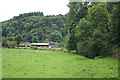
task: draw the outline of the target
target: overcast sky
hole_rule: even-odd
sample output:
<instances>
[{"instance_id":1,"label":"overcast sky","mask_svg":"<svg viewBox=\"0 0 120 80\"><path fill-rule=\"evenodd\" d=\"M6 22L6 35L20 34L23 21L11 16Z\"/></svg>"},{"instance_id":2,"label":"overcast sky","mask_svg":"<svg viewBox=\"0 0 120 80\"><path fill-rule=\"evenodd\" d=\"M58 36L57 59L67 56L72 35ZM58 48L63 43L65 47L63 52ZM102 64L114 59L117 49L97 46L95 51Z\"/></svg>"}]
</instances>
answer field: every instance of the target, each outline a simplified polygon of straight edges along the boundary
<instances>
[{"instance_id":1,"label":"overcast sky","mask_svg":"<svg viewBox=\"0 0 120 80\"><path fill-rule=\"evenodd\" d=\"M10 20L8 19L15 17L13 16L17 16L22 13L36 12L39 11L44 13L44 15L52 15L63 14L63 15L67 13L69 10L69 8L67 6L69 2L69 0L1 0L0 3L0 22L7 20Z\"/></svg>"}]
</instances>

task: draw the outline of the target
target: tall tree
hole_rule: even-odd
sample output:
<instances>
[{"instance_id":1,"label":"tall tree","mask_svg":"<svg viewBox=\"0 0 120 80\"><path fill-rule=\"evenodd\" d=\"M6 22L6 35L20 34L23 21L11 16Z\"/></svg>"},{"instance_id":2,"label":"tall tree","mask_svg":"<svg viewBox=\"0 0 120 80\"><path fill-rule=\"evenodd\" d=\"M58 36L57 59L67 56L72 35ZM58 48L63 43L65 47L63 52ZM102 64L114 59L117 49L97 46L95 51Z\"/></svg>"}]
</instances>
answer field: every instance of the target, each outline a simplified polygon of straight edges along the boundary
<instances>
[{"instance_id":1,"label":"tall tree","mask_svg":"<svg viewBox=\"0 0 120 80\"><path fill-rule=\"evenodd\" d=\"M120 16L119 9L120 8L117 3L116 5L114 5L110 15L109 18L109 26L111 38L111 43L114 44L118 44L119 40L118 34L119 32L119 25L118 27L119 20L118 20Z\"/></svg>"},{"instance_id":2,"label":"tall tree","mask_svg":"<svg viewBox=\"0 0 120 80\"><path fill-rule=\"evenodd\" d=\"M106 3L98 3L93 5L91 5L93 6L88 9L88 13L86 19L85 18L81 19L80 20L78 25L77 26L75 32L76 30L75 34L77 35L75 35L77 39L78 43L77 41L77 47L78 53L79 53L90 58L95 58L93 57L101 55L105 54L103 55L107 54L106 51L108 50L109 44L108 46L109 40L109 31L107 23L108 23L108 15L109 15L107 10L106 7Z\"/></svg>"},{"instance_id":3,"label":"tall tree","mask_svg":"<svg viewBox=\"0 0 120 80\"><path fill-rule=\"evenodd\" d=\"M77 25L80 19L86 16L87 12L87 3L83 4L82 3L70 2L68 6L70 9L69 13L67 15L67 24L66 24L68 28L67 27L68 31L68 35L66 47L68 50L77 50L77 40L75 36L75 28Z\"/></svg>"},{"instance_id":4,"label":"tall tree","mask_svg":"<svg viewBox=\"0 0 120 80\"><path fill-rule=\"evenodd\" d=\"M15 42L16 40L18 47L23 38L21 35L22 34L19 34L15 36Z\"/></svg>"}]
</instances>

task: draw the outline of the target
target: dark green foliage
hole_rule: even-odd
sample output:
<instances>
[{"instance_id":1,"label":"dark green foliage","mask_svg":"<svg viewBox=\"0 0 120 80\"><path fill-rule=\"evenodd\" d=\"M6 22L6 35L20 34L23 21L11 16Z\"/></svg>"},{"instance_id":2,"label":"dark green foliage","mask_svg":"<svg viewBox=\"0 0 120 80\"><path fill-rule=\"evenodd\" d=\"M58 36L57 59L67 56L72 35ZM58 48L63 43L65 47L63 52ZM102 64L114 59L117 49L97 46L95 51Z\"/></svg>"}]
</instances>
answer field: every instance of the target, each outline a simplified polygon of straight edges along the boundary
<instances>
[{"instance_id":1,"label":"dark green foliage","mask_svg":"<svg viewBox=\"0 0 120 80\"><path fill-rule=\"evenodd\" d=\"M113 44L118 44L119 41L118 40L119 36L118 38L119 27L118 24L119 22L118 21L120 14L118 11L119 11L118 8L119 8L117 3L116 5L114 5L110 15L109 18L109 27L111 38L112 45Z\"/></svg>"},{"instance_id":2,"label":"dark green foliage","mask_svg":"<svg viewBox=\"0 0 120 80\"><path fill-rule=\"evenodd\" d=\"M88 11L87 20L91 22L95 29L100 28L98 29L102 29L103 27L103 29L107 26L108 18L108 12L106 8L107 5L104 3L100 3L96 5L94 5L88 9Z\"/></svg>"},{"instance_id":3,"label":"dark green foliage","mask_svg":"<svg viewBox=\"0 0 120 80\"><path fill-rule=\"evenodd\" d=\"M57 45L60 47L64 47L65 42L64 44L64 42L61 42Z\"/></svg>"},{"instance_id":4,"label":"dark green foliage","mask_svg":"<svg viewBox=\"0 0 120 80\"><path fill-rule=\"evenodd\" d=\"M82 19L81 19L77 27L76 28L76 34L75 35L77 39L77 47L78 53L82 54L83 55L84 53L85 57L88 53L88 45L89 47L88 42L87 40L90 39L91 35L92 37L93 31L94 30L92 24L84 18Z\"/></svg>"},{"instance_id":5,"label":"dark green foliage","mask_svg":"<svg viewBox=\"0 0 120 80\"><path fill-rule=\"evenodd\" d=\"M50 35L50 39L48 40L55 42L61 42L62 40L62 36L59 32L55 31L57 32L52 32Z\"/></svg>"},{"instance_id":6,"label":"dark green foliage","mask_svg":"<svg viewBox=\"0 0 120 80\"><path fill-rule=\"evenodd\" d=\"M19 34L15 36L15 42L16 40L18 47L21 41L22 43L23 36L22 38L21 34Z\"/></svg>"},{"instance_id":7,"label":"dark green foliage","mask_svg":"<svg viewBox=\"0 0 120 80\"><path fill-rule=\"evenodd\" d=\"M34 36L32 38L32 42L36 42L35 43L39 42L38 37Z\"/></svg>"},{"instance_id":8,"label":"dark green foliage","mask_svg":"<svg viewBox=\"0 0 120 80\"><path fill-rule=\"evenodd\" d=\"M76 50L76 42L75 35L73 34L68 34L68 37L66 45L66 49L70 50L68 51L75 50Z\"/></svg>"},{"instance_id":9,"label":"dark green foliage","mask_svg":"<svg viewBox=\"0 0 120 80\"><path fill-rule=\"evenodd\" d=\"M89 8L87 5L87 10L85 4L80 3L69 3L70 5L70 9L68 19L68 24L66 24L68 30L68 34L66 47L69 51L74 50L76 50L76 52L89 58L93 58L97 56L101 56L105 57L106 56L111 55L111 48L112 50L114 46L115 48L118 43L119 38L118 35L118 19L119 15L118 8L118 4L114 3L115 4L107 3L92 3L92 4ZM83 16L84 17L77 17L76 19L75 15ZM77 12L73 12L77 9L78 10L79 14ZM77 8L78 5L80 5L80 9L78 9ZM112 6L113 6L113 8L109 7ZM83 13L85 14L83 15L81 14ZM85 13L83 12L87 12ZM79 11L80 10L80 13Z\"/></svg>"},{"instance_id":10,"label":"dark green foliage","mask_svg":"<svg viewBox=\"0 0 120 80\"><path fill-rule=\"evenodd\" d=\"M83 31L86 32L83 34L81 34L87 44L86 45L86 51L87 51L86 53L89 58L93 58L97 56L105 56L109 53L107 52L109 45L109 41L110 37L109 39L108 27L107 22L108 24L108 12L106 8L106 4L104 3L100 3L96 5L95 5L88 9L88 13L87 18L88 21L86 21L87 23L85 24L89 23L89 24L91 23L88 28L84 27L83 26L82 33ZM83 30L87 30L88 31L85 31ZM83 23L82 21L81 24ZM86 35L88 36L83 36ZM85 28L87 29L83 29Z\"/></svg>"},{"instance_id":11,"label":"dark green foliage","mask_svg":"<svg viewBox=\"0 0 120 80\"><path fill-rule=\"evenodd\" d=\"M67 17L67 22L66 26L68 30L68 37L66 45L66 48L69 50L77 50L77 38L75 36L75 28L79 21L79 20L85 16L86 16L87 12L87 3L83 4L82 3L70 2L68 6L69 6L70 10Z\"/></svg>"},{"instance_id":12,"label":"dark green foliage","mask_svg":"<svg viewBox=\"0 0 120 80\"><path fill-rule=\"evenodd\" d=\"M14 37L18 34L21 34L23 38L23 42L42 42L48 40L46 41L51 41L60 42L64 40L62 38L66 35L67 31L65 31L64 26L64 25L66 21L66 17L63 15L59 15L53 16L55 15L51 16L53 15L48 16L44 16L42 12L32 12L30 13L26 13L18 15L20 16L15 16L15 17L7 21L2 22L2 37L4 37L4 40L7 41L9 37ZM4 42L3 45L4 47Z\"/></svg>"},{"instance_id":13,"label":"dark green foliage","mask_svg":"<svg viewBox=\"0 0 120 80\"><path fill-rule=\"evenodd\" d=\"M93 33L91 38L89 39L88 39L87 43L88 47L88 51L86 52L88 52L87 56L88 54L89 58L93 58L97 56L103 56L103 57L108 55L109 54L108 50L109 52L108 47L109 49L109 43L108 45L109 41L108 40L107 35L101 33L101 31L97 30L95 30L94 33Z\"/></svg>"},{"instance_id":14,"label":"dark green foliage","mask_svg":"<svg viewBox=\"0 0 120 80\"><path fill-rule=\"evenodd\" d=\"M6 47L8 47L4 44L8 41L13 41L14 39L14 37L2 37L2 45Z\"/></svg>"}]
</instances>

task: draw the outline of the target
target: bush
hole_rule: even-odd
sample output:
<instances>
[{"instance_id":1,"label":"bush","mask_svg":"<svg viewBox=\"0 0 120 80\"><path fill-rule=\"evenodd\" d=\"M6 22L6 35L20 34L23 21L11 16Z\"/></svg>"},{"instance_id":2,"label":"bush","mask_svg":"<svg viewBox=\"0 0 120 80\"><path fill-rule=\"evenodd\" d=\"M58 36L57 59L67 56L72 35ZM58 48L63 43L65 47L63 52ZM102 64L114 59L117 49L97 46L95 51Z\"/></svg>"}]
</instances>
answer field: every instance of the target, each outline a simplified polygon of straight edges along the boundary
<instances>
[{"instance_id":1,"label":"bush","mask_svg":"<svg viewBox=\"0 0 120 80\"><path fill-rule=\"evenodd\" d=\"M80 41L77 43L77 47L78 51L80 54L89 58L95 58L97 56L103 56L104 57L110 55L110 54L109 50L111 46L109 44L109 40L108 42L109 38L110 37L106 37L109 36L107 34L103 34L100 30L97 30L93 32L92 36L84 41Z\"/></svg>"},{"instance_id":2,"label":"bush","mask_svg":"<svg viewBox=\"0 0 120 80\"><path fill-rule=\"evenodd\" d=\"M8 41L5 43L6 47L11 48L15 48L17 45L16 41Z\"/></svg>"},{"instance_id":3,"label":"bush","mask_svg":"<svg viewBox=\"0 0 120 80\"><path fill-rule=\"evenodd\" d=\"M37 46L30 46L31 49L36 50L37 50Z\"/></svg>"},{"instance_id":4,"label":"bush","mask_svg":"<svg viewBox=\"0 0 120 80\"><path fill-rule=\"evenodd\" d=\"M61 42L57 45L60 47L64 47L65 42L64 44L64 42Z\"/></svg>"},{"instance_id":5,"label":"bush","mask_svg":"<svg viewBox=\"0 0 120 80\"><path fill-rule=\"evenodd\" d=\"M71 53L76 54L76 50L72 50Z\"/></svg>"}]
</instances>

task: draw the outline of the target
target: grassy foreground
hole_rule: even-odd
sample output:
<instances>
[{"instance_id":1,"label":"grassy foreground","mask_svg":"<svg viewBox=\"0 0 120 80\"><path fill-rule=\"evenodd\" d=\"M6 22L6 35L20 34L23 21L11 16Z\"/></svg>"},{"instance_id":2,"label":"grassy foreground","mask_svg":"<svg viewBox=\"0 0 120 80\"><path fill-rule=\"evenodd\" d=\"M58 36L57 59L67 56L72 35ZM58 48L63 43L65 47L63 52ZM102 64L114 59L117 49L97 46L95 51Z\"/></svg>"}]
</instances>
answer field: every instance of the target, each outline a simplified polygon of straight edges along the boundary
<instances>
[{"instance_id":1,"label":"grassy foreground","mask_svg":"<svg viewBox=\"0 0 120 80\"><path fill-rule=\"evenodd\" d=\"M86 58L86 57L81 56L69 53L62 52L56 51L42 51L38 50L20 49L11 49L3 48L2 53L2 72L3 78L111 78L118 77L118 61L117 59L109 58L97 59L95 60Z\"/></svg>"}]
</instances>

